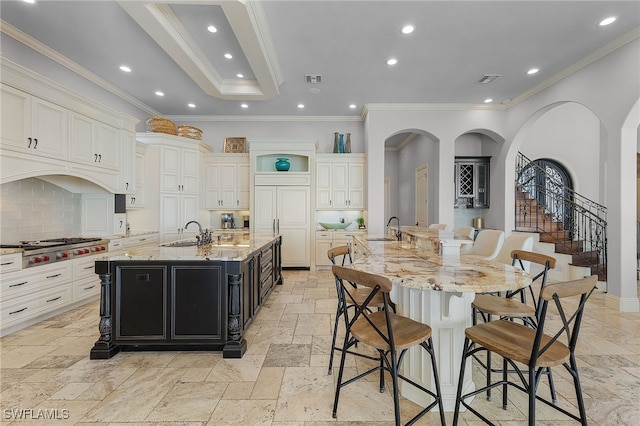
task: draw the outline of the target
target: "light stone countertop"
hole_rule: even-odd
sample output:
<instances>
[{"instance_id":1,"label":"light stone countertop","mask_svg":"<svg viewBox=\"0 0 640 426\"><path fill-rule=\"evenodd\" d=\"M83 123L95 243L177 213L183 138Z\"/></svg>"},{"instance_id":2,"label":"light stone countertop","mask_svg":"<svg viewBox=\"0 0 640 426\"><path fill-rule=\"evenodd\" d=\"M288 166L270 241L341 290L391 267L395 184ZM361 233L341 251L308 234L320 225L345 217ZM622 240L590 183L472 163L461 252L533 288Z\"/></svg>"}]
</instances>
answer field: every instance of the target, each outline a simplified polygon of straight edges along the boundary
<instances>
[{"instance_id":1,"label":"light stone countertop","mask_svg":"<svg viewBox=\"0 0 640 426\"><path fill-rule=\"evenodd\" d=\"M161 261L171 260L190 261L202 261L221 260L242 261L250 254L262 248L278 238L272 234L238 233L230 233L227 238L223 237L220 241L216 240L209 244L200 247L194 246L180 247L156 244L149 244L130 248L123 254L111 256L107 253L104 257L96 260L120 261L124 260Z\"/></svg>"},{"instance_id":2,"label":"light stone countertop","mask_svg":"<svg viewBox=\"0 0 640 426\"><path fill-rule=\"evenodd\" d=\"M388 277L394 285L418 289L457 292L482 292L515 290L530 285L532 276L518 268L498 262L481 260L455 255L439 255L439 246L435 250L422 247L414 241L399 241L391 240L386 236L364 234L353 236L354 244L354 255L353 268Z\"/></svg>"}]
</instances>

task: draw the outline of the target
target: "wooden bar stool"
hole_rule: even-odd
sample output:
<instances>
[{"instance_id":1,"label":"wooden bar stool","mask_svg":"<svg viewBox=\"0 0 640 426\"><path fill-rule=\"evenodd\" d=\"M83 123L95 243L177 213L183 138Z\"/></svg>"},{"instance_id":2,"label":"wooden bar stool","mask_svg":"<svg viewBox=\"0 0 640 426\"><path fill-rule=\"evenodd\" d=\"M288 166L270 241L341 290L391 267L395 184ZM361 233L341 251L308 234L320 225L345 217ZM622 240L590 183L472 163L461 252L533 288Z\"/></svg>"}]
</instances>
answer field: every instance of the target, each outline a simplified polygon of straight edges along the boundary
<instances>
[{"instance_id":1,"label":"wooden bar stool","mask_svg":"<svg viewBox=\"0 0 640 426\"><path fill-rule=\"evenodd\" d=\"M513 250L511 253L512 263L524 270L529 269L524 263L540 265L544 269L532 278L532 285L513 292L509 292L504 296L492 294L477 294L472 304L472 319L474 326L477 322L477 312L485 322L491 321L494 316L503 319L518 319L535 329L540 308L539 299L539 292L545 287L549 270L555 267L556 259L547 255L524 250ZM486 365L476 357L474 357L486 370L486 379L487 385L491 383L491 372L501 372L501 369L491 369L491 352L487 352ZM557 401L551 370L547 367L544 373L548 375L551 395L553 402ZM487 400L491 399L491 388L487 387ZM541 286L537 294L534 288L537 283ZM527 304L527 293L530 297L531 304Z\"/></svg>"},{"instance_id":2,"label":"wooden bar stool","mask_svg":"<svg viewBox=\"0 0 640 426\"><path fill-rule=\"evenodd\" d=\"M346 329L336 388L332 415L336 419L340 393L342 388L372 373L379 371L379 379L380 393L385 391L385 371L391 375L395 420L396 425L401 425L398 383L402 380L425 392L434 399L431 403L410 420L407 424L412 424L437 405L439 410L441 424L445 425L445 420L440 386L432 340L432 328L425 324L396 314L391 309L389 296L392 286L389 278L335 265L332 270L345 300L350 300L356 309L352 318L344 317ZM400 374L400 367L407 349L418 345L423 347L430 356L436 391L429 390ZM343 381L344 366L347 353L378 361L377 366L350 379ZM349 351L358 341L378 351L377 357L366 354ZM359 289L365 289L370 293L362 302L352 296L353 288L349 283L356 283ZM370 303L379 295L383 300L383 309L372 312Z\"/></svg>"},{"instance_id":3,"label":"wooden bar stool","mask_svg":"<svg viewBox=\"0 0 640 426\"><path fill-rule=\"evenodd\" d=\"M466 329L453 423L457 425L461 404L486 423L494 424L468 404L465 399L483 393L489 388L502 386L503 408L507 409L508 387L512 386L528 394L528 426L535 426L535 405L538 400L584 425L588 425L575 354L580 327L585 305L597 284L597 276L593 275L584 279L547 284L540 293L539 314L536 328L508 320L497 320L476 325ZM577 415L536 394L541 376L547 368L563 365L572 377L578 406ZM493 352L503 357L502 380L495 382L462 396L462 385L465 372L466 359L481 351ZM551 301L561 322L560 327L547 322L547 313ZM510 381L508 375L509 371L516 371L519 381ZM517 366L516 362L526 366L526 376Z\"/></svg>"}]
</instances>

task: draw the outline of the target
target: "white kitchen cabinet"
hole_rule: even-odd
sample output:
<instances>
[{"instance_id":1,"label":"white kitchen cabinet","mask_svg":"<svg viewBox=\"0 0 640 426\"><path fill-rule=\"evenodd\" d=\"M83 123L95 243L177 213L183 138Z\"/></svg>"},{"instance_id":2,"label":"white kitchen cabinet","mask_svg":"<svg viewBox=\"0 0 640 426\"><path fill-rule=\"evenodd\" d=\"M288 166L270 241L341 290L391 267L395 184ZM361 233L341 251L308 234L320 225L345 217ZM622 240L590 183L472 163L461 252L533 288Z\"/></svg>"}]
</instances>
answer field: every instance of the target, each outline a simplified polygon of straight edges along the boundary
<instances>
[{"instance_id":1,"label":"white kitchen cabinet","mask_svg":"<svg viewBox=\"0 0 640 426\"><path fill-rule=\"evenodd\" d=\"M255 186L254 210L252 218L256 232L276 233L282 235L282 267L310 267L310 186Z\"/></svg>"},{"instance_id":2,"label":"white kitchen cabinet","mask_svg":"<svg viewBox=\"0 0 640 426\"><path fill-rule=\"evenodd\" d=\"M198 150L194 149L182 148L174 146L162 146L160 155L161 157L161 172L160 176L161 186L161 191L168 193L199 194L199 178L200 158Z\"/></svg>"},{"instance_id":3,"label":"white kitchen cabinet","mask_svg":"<svg viewBox=\"0 0 640 426\"><path fill-rule=\"evenodd\" d=\"M1 138L3 148L36 156L58 159L66 159L68 155L68 111L64 108L9 86L2 85L1 90L2 95L1 124L2 129Z\"/></svg>"},{"instance_id":4,"label":"white kitchen cabinet","mask_svg":"<svg viewBox=\"0 0 640 426\"><path fill-rule=\"evenodd\" d=\"M140 148L141 144L136 144L135 165L135 191L127 196L127 208L141 208L145 207L145 161L144 152L145 148Z\"/></svg>"},{"instance_id":5,"label":"white kitchen cabinet","mask_svg":"<svg viewBox=\"0 0 640 426\"><path fill-rule=\"evenodd\" d=\"M105 256L102 254L98 254L98 255L83 257L72 260L73 276L72 295L73 293L73 302L77 302L83 300L96 297L100 294L100 287L101 285L99 276L95 274L95 261Z\"/></svg>"},{"instance_id":6,"label":"white kitchen cabinet","mask_svg":"<svg viewBox=\"0 0 640 426\"><path fill-rule=\"evenodd\" d=\"M364 209L365 173L365 159L364 154L326 154L317 156L316 169L316 209Z\"/></svg>"},{"instance_id":7,"label":"white kitchen cabinet","mask_svg":"<svg viewBox=\"0 0 640 426\"><path fill-rule=\"evenodd\" d=\"M135 134L136 133L124 130L118 130L118 155L120 166L118 188L118 193L131 194L135 194L136 190L136 173L135 169L136 163L136 145Z\"/></svg>"},{"instance_id":8,"label":"white kitchen cabinet","mask_svg":"<svg viewBox=\"0 0 640 426\"><path fill-rule=\"evenodd\" d=\"M22 267L22 252L14 253L0 255L0 273L4 273L16 271L20 270Z\"/></svg>"},{"instance_id":9,"label":"white kitchen cabinet","mask_svg":"<svg viewBox=\"0 0 640 426\"><path fill-rule=\"evenodd\" d=\"M186 229L185 226L190 220L198 220L199 214L199 199L198 195L179 194L160 194L160 232L162 242L173 241L180 239L189 238L198 234L198 230L197 226L193 225Z\"/></svg>"},{"instance_id":10,"label":"white kitchen cabinet","mask_svg":"<svg viewBox=\"0 0 640 426\"><path fill-rule=\"evenodd\" d=\"M205 209L218 210L248 210L250 207L250 181L249 158L248 154L207 154L204 161L205 183L203 204Z\"/></svg>"},{"instance_id":11,"label":"white kitchen cabinet","mask_svg":"<svg viewBox=\"0 0 640 426\"><path fill-rule=\"evenodd\" d=\"M330 266L331 262L327 255L328 250L335 247L352 244L352 238L354 234L362 234L364 231L356 230L337 230L335 231L316 231L316 244L315 246L316 250L315 254L316 262L316 266ZM351 265L347 258L345 261L345 265Z\"/></svg>"},{"instance_id":12,"label":"white kitchen cabinet","mask_svg":"<svg viewBox=\"0 0 640 426\"><path fill-rule=\"evenodd\" d=\"M118 151L118 130L111 126L101 123L96 120L74 112L70 112L69 151L69 158L71 161L99 168L118 170L119 166Z\"/></svg>"}]
</instances>

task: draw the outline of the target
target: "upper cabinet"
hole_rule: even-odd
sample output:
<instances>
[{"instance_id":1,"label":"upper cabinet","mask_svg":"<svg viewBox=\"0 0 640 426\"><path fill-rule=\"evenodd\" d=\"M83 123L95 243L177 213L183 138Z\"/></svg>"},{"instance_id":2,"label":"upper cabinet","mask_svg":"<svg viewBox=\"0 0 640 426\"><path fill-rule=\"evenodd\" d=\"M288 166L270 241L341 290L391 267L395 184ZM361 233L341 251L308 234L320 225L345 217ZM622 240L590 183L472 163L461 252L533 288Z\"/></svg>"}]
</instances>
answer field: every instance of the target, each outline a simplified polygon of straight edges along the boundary
<instances>
[{"instance_id":1,"label":"upper cabinet","mask_svg":"<svg viewBox=\"0 0 640 426\"><path fill-rule=\"evenodd\" d=\"M316 158L316 209L364 209L365 173L365 154L319 154Z\"/></svg>"},{"instance_id":2,"label":"upper cabinet","mask_svg":"<svg viewBox=\"0 0 640 426\"><path fill-rule=\"evenodd\" d=\"M472 208L489 208L489 185L490 157L455 157L455 171L454 175L455 181L455 196L456 202L455 207Z\"/></svg>"},{"instance_id":3,"label":"upper cabinet","mask_svg":"<svg viewBox=\"0 0 640 426\"><path fill-rule=\"evenodd\" d=\"M250 207L250 175L249 154L234 154L230 153L220 154L212 154L205 154L204 163L205 183L203 204L205 209L218 210L248 210Z\"/></svg>"},{"instance_id":4,"label":"upper cabinet","mask_svg":"<svg viewBox=\"0 0 640 426\"><path fill-rule=\"evenodd\" d=\"M118 146L119 144L118 129L104 124L75 112L70 112L70 160L76 162L105 169L117 170L119 166L118 161Z\"/></svg>"},{"instance_id":5,"label":"upper cabinet","mask_svg":"<svg viewBox=\"0 0 640 426\"><path fill-rule=\"evenodd\" d=\"M67 159L68 113L66 109L49 102L3 84L1 88L2 98L1 127L2 127L1 138L3 148L34 155L57 159Z\"/></svg>"}]
</instances>

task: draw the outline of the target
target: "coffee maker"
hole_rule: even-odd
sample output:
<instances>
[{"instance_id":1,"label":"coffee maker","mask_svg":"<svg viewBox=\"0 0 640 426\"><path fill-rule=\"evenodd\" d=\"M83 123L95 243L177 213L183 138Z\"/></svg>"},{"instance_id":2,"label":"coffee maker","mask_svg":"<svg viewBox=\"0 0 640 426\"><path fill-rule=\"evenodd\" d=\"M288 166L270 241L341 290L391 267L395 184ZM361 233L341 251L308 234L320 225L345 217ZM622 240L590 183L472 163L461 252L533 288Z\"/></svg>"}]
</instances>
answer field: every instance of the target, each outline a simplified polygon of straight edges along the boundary
<instances>
[{"instance_id":1,"label":"coffee maker","mask_svg":"<svg viewBox=\"0 0 640 426\"><path fill-rule=\"evenodd\" d=\"M224 229L228 229L235 228L234 218L233 217L233 213L221 213L221 228Z\"/></svg>"}]
</instances>

